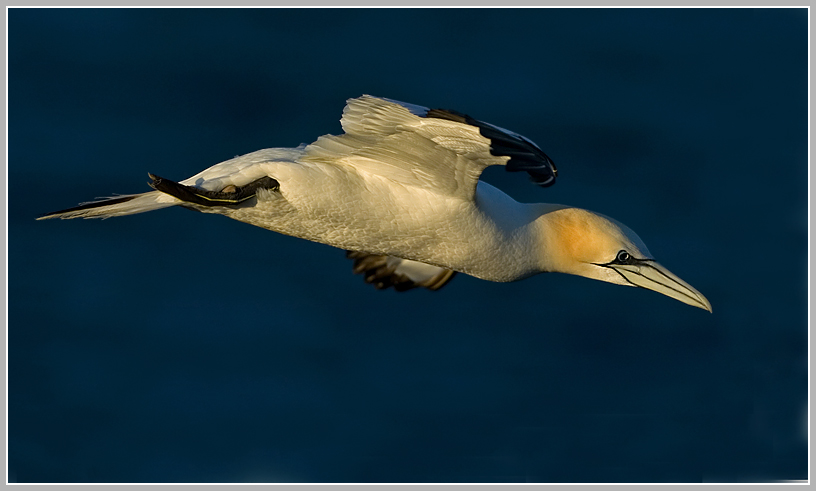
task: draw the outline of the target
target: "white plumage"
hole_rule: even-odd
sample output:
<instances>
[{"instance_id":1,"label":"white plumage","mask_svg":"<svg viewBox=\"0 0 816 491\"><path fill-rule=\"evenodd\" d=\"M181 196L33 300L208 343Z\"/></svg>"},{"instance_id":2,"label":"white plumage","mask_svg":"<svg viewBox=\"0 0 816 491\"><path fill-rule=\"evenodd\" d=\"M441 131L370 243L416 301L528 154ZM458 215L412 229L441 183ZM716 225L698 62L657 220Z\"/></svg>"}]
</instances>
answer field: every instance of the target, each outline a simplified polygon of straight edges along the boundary
<instances>
[{"instance_id":1,"label":"white plumage","mask_svg":"<svg viewBox=\"0 0 816 491\"><path fill-rule=\"evenodd\" d=\"M177 205L207 213L221 214L263 228L345 249L355 262L355 271L380 288L410 289L419 285L438 290L458 271L491 281L514 281L541 272L556 271L655 290L689 304L711 310L710 304L702 295L654 261L642 241L632 231L616 221L585 210L558 205L519 203L478 178L487 165L503 165L510 171L527 171L536 184L551 186L557 174L554 164L533 142L519 135L450 110L438 110L364 95L348 101L341 120L344 134L323 136L307 146L261 150L217 164L179 183L153 176L154 192L113 198L50 214L41 218L91 218L126 215Z\"/></svg>"}]
</instances>

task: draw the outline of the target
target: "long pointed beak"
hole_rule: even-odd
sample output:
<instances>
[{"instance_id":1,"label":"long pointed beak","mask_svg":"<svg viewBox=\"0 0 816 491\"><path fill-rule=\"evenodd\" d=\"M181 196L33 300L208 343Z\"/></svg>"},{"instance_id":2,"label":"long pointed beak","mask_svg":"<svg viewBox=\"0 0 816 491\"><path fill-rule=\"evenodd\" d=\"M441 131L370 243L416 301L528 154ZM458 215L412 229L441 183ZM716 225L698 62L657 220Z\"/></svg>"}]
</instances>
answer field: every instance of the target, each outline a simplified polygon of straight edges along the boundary
<instances>
[{"instance_id":1,"label":"long pointed beak","mask_svg":"<svg viewBox=\"0 0 816 491\"><path fill-rule=\"evenodd\" d=\"M711 304L701 293L656 262L649 260L629 264L610 264L609 266L620 274L633 285L658 292L687 304L712 312Z\"/></svg>"}]
</instances>

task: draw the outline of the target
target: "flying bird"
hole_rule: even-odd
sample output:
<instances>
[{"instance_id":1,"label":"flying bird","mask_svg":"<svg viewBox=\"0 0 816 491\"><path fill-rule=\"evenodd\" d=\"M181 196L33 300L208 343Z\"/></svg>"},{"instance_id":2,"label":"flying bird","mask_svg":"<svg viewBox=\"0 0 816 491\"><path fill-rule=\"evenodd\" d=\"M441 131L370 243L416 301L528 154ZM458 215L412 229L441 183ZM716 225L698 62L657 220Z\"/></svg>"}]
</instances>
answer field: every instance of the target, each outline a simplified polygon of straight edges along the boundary
<instances>
[{"instance_id":1,"label":"flying bird","mask_svg":"<svg viewBox=\"0 0 816 491\"><path fill-rule=\"evenodd\" d=\"M345 134L320 136L315 142L295 148L263 149L219 163L179 183L150 173L152 192L112 197L44 215L38 219L103 218L134 214L172 206L221 215L270 230L344 249L353 263L353 270L379 289L392 287L400 292L420 287L438 291L459 272L489 281L510 282L545 272L558 272L656 291L682 302L710 311L712 306L703 295L655 261L642 240L624 224L597 213L564 205L519 203L479 178L486 166L499 165L511 172L526 172L534 183L545 188L556 182L557 170L552 160L528 138L453 110L435 109L366 95L348 100L340 122Z\"/></svg>"}]
</instances>

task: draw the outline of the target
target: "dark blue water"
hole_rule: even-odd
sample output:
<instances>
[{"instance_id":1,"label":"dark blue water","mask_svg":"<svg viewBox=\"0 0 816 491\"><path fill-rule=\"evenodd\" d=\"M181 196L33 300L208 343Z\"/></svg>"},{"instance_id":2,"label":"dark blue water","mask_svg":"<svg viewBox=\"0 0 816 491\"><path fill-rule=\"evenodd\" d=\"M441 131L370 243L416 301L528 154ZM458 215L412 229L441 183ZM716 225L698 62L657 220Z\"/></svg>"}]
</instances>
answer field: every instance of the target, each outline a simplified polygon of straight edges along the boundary
<instances>
[{"instance_id":1,"label":"dark blue water","mask_svg":"<svg viewBox=\"0 0 816 491\"><path fill-rule=\"evenodd\" d=\"M807 11L723 9L435 10L14 10L9 11L8 322L8 460L11 481L210 482L288 481L339 482L680 482L803 479L807 477ZM637 231L659 261L705 294L714 306L713 315L652 292L551 273L507 285L460 276L440 292L380 293L352 274L342 252L225 219L176 209L102 221L34 222L36 216L100 196L147 191L147 171L178 180L225 159L262 148L311 142L320 134L337 133L344 100L365 93L459 111L527 135L558 163L559 183L548 190L532 186L521 176L490 168L484 177L521 201L568 203L615 217Z\"/></svg>"}]
</instances>

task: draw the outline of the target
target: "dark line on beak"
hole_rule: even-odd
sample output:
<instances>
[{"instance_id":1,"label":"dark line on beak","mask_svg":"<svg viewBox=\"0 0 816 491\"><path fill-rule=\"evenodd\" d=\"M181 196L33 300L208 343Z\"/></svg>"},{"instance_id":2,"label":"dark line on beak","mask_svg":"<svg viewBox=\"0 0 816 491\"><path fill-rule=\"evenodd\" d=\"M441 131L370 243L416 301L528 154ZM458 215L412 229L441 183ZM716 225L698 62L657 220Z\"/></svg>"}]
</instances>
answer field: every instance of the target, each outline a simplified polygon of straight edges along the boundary
<instances>
[{"instance_id":1,"label":"dark line on beak","mask_svg":"<svg viewBox=\"0 0 816 491\"><path fill-rule=\"evenodd\" d=\"M665 287L679 294L699 303L702 303L700 299L692 296L685 292L674 288L672 286L660 283L636 271L629 271L651 282ZM625 275L613 267L610 262L606 265L601 264L600 266L605 266L610 268L621 276L631 285L639 288L650 289L639 285L638 285L629 280ZM669 280L676 283L674 279L666 275L658 269L646 264L653 269L652 270L656 271ZM649 261L654 262L654 260L636 260L644 262Z\"/></svg>"},{"instance_id":2,"label":"dark line on beak","mask_svg":"<svg viewBox=\"0 0 816 491\"><path fill-rule=\"evenodd\" d=\"M669 285L663 284L658 282L643 275L636 271L635 274L639 275L647 280L662 286L666 287L675 292L688 298L699 302L699 299L696 298L680 290L678 290ZM661 272L655 268L651 269L655 270L663 276L670 280L670 281L674 282L674 280Z\"/></svg>"}]
</instances>

